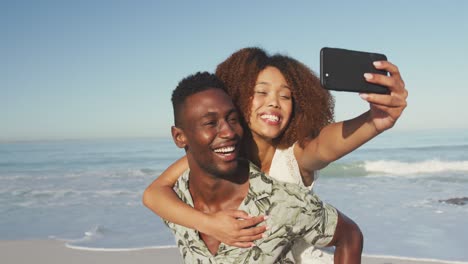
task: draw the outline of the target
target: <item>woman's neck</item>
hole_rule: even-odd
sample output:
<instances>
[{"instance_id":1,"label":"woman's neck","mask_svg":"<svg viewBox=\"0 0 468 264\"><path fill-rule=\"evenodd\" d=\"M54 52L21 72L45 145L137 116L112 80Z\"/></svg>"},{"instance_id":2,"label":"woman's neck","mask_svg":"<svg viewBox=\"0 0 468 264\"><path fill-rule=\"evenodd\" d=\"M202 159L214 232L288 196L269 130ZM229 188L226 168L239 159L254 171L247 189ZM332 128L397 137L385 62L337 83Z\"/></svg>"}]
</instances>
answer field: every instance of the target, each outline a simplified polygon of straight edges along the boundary
<instances>
[{"instance_id":1,"label":"woman's neck","mask_svg":"<svg viewBox=\"0 0 468 264\"><path fill-rule=\"evenodd\" d=\"M253 135L253 143L255 143L251 145L250 151L250 155L253 155L252 160L257 163L259 163L257 165L261 167L262 172L268 173L270 169L272 160L276 150L276 147L271 140L266 140L263 138Z\"/></svg>"}]
</instances>

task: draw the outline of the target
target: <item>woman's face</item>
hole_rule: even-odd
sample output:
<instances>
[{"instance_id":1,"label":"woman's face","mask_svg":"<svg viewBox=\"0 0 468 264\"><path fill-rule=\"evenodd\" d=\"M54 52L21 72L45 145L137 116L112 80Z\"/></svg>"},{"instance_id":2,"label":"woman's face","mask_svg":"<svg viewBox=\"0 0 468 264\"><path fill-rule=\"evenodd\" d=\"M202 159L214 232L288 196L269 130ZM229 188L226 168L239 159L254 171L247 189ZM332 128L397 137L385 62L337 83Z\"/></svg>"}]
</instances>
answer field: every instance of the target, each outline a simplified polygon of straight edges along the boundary
<instances>
[{"instance_id":1,"label":"woman's face","mask_svg":"<svg viewBox=\"0 0 468 264\"><path fill-rule=\"evenodd\" d=\"M249 126L255 139L258 136L268 140L276 139L286 128L292 115L292 109L293 105L291 89L280 71L274 67L268 66L262 71L258 75L254 89L254 94L252 98L250 111Z\"/></svg>"}]
</instances>

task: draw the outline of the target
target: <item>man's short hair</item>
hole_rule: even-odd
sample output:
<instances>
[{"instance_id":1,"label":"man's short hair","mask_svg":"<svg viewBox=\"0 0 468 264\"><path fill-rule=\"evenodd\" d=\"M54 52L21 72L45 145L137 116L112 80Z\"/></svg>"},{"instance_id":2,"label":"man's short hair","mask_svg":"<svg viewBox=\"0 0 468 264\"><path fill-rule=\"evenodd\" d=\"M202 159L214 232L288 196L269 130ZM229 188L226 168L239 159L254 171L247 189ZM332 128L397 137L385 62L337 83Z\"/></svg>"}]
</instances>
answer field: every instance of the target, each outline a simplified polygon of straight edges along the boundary
<instances>
[{"instance_id":1,"label":"man's short hair","mask_svg":"<svg viewBox=\"0 0 468 264\"><path fill-rule=\"evenodd\" d=\"M181 119L180 116L181 108L187 97L192 95L212 88L216 89L220 89L226 92L226 89L223 82L215 75L208 72L198 72L181 80L178 85L173 92L171 100L172 100L174 115L174 120L175 126L180 126Z\"/></svg>"}]
</instances>

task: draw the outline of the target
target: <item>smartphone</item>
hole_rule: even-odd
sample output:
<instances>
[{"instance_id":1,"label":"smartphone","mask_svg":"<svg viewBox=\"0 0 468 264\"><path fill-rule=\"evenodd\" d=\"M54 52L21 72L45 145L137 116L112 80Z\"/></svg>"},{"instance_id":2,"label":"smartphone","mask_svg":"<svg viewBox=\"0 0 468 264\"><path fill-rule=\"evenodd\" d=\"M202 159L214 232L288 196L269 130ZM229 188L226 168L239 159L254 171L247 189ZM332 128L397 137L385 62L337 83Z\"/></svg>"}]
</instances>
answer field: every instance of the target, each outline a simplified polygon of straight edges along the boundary
<instances>
[{"instance_id":1,"label":"smartphone","mask_svg":"<svg viewBox=\"0 0 468 264\"><path fill-rule=\"evenodd\" d=\"M335 48L325 47L321 49L320 56L320 76L321 84L325 89L339 91L343 91L365 93L389 94L389 90L384 86L370 83L365 80L364 73L368 73L388 75L387 71L376 69L373 65L373 61L383 61L388 59L384 54L357 51Z\"/></svg>"}]
</instances>

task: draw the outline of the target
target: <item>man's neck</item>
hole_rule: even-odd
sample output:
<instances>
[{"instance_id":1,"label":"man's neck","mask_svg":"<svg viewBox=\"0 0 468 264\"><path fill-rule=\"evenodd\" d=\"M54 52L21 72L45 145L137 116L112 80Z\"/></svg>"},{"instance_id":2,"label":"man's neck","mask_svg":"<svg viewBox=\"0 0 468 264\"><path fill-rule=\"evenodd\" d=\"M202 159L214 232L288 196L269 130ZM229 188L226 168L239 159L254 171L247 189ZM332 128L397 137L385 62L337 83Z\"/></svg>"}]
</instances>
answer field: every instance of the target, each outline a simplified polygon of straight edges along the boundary
<instances>
[{"instance_id":1,"label":"man's neck","mask_svg":"<svg viewBox=\"0 0 468 264\"><path fill-rule=\"evenodd\" d=\"M205 213L215 213L224 210L236 210L247 195L249 188L249 165L242 162L245 166L239 166L238 170L235 174L228 177L221 178L206 174L205 172L191 169L189 180L189 190L194 204L194 208ZM218 240L213 237L200 233L200 237L204 242L211 254L216 255L220 244Z\"/></svg>"},{"instance_id":2,"label":"man's neck","mask_svg":"<svg viewBox=\"0 0 468 264\"><path fill-rule=\"evenodd\" d=\"M229 177L225 177L223 178L210 175L200 171L201 172L190 170L189 189L196 209L208 213L214 213L218 211L230 209L237 209L247 194L249 186L248 175L248 166L240 166L239 170L234 174Z\"/></svg>"}]
</instances>

